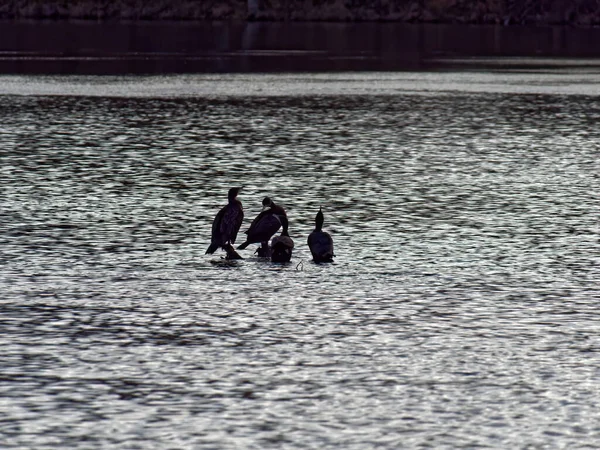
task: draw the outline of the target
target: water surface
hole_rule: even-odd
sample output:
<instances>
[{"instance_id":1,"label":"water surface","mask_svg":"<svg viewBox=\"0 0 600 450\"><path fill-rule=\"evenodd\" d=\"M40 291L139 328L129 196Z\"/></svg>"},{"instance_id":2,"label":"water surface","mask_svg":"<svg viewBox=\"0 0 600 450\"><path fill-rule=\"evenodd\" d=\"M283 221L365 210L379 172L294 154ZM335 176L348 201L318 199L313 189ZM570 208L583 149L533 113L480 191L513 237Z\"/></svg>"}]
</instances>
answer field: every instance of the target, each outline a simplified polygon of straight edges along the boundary
<instances>
[{"instance_id":1,"label":"water surface","mask_svg":"<svg viewBox=\"0 0 600 450\"><path fill-rule=\"evenodd\" d=\"M576 448L596 447L599 438L600 329L597 318L600 243L598 229L600 106L594 71L570 69L530 73L496 72L197 75L133 77L3 76L0 81L1 299L0 438L3 448L223 448ZM245 228L260 209L260 200L267 194L286 207L296 248L291 264L273 264L254 257L249 246L242 261L226 262L220 254L206 255L212 218L225 202L228 187L244 184ZM338 254L334 264L314 265L305 243L320 205Z\"/></svg>"}]
</instances>

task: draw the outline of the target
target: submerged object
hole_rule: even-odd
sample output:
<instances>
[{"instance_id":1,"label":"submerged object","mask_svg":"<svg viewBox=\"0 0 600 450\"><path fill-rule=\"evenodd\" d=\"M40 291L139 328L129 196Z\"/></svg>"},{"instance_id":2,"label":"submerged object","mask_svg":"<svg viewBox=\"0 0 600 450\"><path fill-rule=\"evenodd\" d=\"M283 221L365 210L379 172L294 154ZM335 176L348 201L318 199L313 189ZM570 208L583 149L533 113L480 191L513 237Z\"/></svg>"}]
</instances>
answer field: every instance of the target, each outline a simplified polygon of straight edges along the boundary
<instances>
[{"instance_id":1,"label":"submerged object","mask_svg":"<svg viewBox=\"0 0 600 450\"><path fill-rule=\"evenodd\" d=\"M230 244L226 244L223 248L226 252L227 254L226 259L231 260L239 259L243 259L236 251L236 249Z\"/></svg>"},{"instance_id":2,"label":"submerged object","mask_svg":"<svg viewBox=\"0 0 600 450\"><path fill-rule=\"evenodd\" d=\"M282 225L283 219L287 220L285 210L281 207L273 203L269 197L265 197L262 202L263 208L269 208L263 210L253 221L247 231L244 231L247 235L246 241L239 246L238 245L238 250L244 249L249 245L255 243L261 243L263 248L265 247L264 243L268 243L271 238L279 229ZM259 250L259 256L263 256L261 253L263 250Z\"/></svg>"},{"instance_id":3,"label":"submerged object","mask_svg":"<svg viewBox=\"0 0 600 450\"><path fill-rule=\"evenodd\" d=\"M228 195L228 204L221 209L217 214L213 222L212 229L211 243L205 254L213 254L219 248L225 249L228 259L237 259L241 258L235 251L231 245L234 244L244 216L242 203L236 198L242 187L234 187L229 190Z\"/></svg>"},{"instance_id":4,"label":"submerged object","mask_svg":"<svg viewBox=\"0 0 600 450\"><path fill-rule=\"evenodd\" d=\"M283 229L280 236L273 238L271 245L271 260L274 262L287 262L291 261L292 251L294 247L294 243L288 233L288 222L287 217L283 217L282 223Z\"/></svg>"},{"instance_id":5,"label":"submerged object","mask_svg":"<svg viewBox=\"0 0 600 450\"><path fill-rule=\"evenodd\" d=\"M315 218L315 230L308 236L308 240L307 242L314 260L316 262L332 262L334 256L333 241L329 233L322 231L324 221L324 217L321 206Z\"/></svg>"},{"instance_id":6,"label":"submerged object","mask_svg":"<svg viewBox=\"0 0 600 450\"><path fill-rule=\"evenodd\" d=\"M270 258L271 256L271 248L268 243L269 242L262 242L260 248L259 246L255 252L259 258L260 257L265 257Z\"/></svg>"}]
</instances>

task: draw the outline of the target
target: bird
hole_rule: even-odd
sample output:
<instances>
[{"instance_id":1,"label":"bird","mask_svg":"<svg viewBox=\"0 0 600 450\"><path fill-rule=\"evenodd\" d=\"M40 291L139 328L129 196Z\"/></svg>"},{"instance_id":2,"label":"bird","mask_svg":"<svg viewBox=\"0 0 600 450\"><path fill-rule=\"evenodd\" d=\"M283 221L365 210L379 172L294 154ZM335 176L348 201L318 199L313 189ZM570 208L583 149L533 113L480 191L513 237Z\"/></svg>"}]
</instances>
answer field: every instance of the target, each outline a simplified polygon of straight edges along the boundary
<instances>
[{"instance_id":1,"label":"bird","mask_svg":"<svg viewBox=\"0 0 600 450\"><path fill-rule=\"evenodd\" d=\"M232 187L228 193L228 204L222 208L215 217L212 227L212 232L211 243L205 254L213 254L219 248L223 248L227 253L229 259L239 258L232 246L235 242L237 235L242 223L244 215L242 203L236 198L242 188L240 187Z\"/></svg>"},{"instance_id":2,"label":"bird","mask_svg":"<svg viewBox=\"0 0 600 450\"><path fill-rule=\"evenodd\" d=\"M281 206L275 205L269 197L265 197L262 202L263 210L252 222L248 230L244 231L247 235L246 241L236 248L239 250L245 249L249 245L255 243L261 243L263 249L267 247L266 243L270 240L273 235L278 231L282 224L282 218L286 216L285 210Z\"/></svg>"},{"instance_id":3,"label":"bird","mask_svg":"<svg viewBox=\"0 0 600 450\"><path fill-rule=\"evenodd\" d=\"M313 257L314 262L332 262L334 256L333 241L329 233L322 231L322 227L324 222L324 217L321 206L315 218L315 229L309 234L307 242Z\"/></svg>"},{"instance_id":4,"label":"bird","mask_svg":"<svg viewBox=\"0 0 600 450\"><path fill-rule=\"evenodd\" d=\"M288 220L286 216L282 216L282 226L283 228L280 236L274 237L271 244L271 261L276 262L289 262L292 255L292 251L294 247L294 243L289 235L288 230Z\"/></svg>"},{"instance_id":5,"label":"bird","mask_svg":"<svg viewBox=\"0 0 600 450\"><path fill-rule=\"evenodd\" d=\"M276 204L272 200L270 197L265 197L262 202L263 206L266 207L270 208L271 211L276 214L280 216L287 216L286 212L284 208Z\"/></svg>"}]
</instances>

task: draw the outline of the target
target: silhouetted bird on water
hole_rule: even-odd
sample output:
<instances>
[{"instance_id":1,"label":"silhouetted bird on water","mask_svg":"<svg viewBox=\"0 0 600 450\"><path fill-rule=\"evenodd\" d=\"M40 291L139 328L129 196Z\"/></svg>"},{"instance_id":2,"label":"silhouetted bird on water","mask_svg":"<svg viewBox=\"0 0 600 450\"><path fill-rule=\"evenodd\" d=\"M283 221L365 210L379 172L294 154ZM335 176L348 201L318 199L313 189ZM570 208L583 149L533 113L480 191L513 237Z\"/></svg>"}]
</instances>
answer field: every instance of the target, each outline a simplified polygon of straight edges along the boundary
<instances>
[{"instance_id":1,"label":"silhouetted bird on water","mask_svg":"<svg viewBox=\"0 0 600 450\"><path fill-rule=\"evenodd\" d=\"M244 216L242 203L236 199L241 187L230 188L228 195L228 204L221 209L217 214L213 222L212 231L211 243L205 254L212 254L219 248L223 248L227 253L228 259L239 259L241 258L235 251L232 244L234 244Z\"/></svg>"},{"instance_id":2,"label":"silhouetted bird on water","mask_svg":"<svg viewBox=\"0 0 600 450\"><path fill-rule=\"evenodd\" d=\"M272 213L279 215L277 216L282 216L287 217L287 214L284 208L276 204L269 197L265 197L262 202L263 206L269 208Z\"/></svg>"},{"instance_id":3,"label":"silhouetted bird on water","mask_svg":"<svg viewBox=\"0 0 600 450\"><path fill-rule=\"evenodd\" d=\"M334 256L333 241L329 233L322 231L322 227L324 222L324 216L320 207L320 209L315 218L315 228L308 238L308 245L315 262L332 262Z\"/></svg>"},{"instance_id":4,"label":"silhouetted bird on water","mask_svg":"<svg viewBox=\"0 0 600 450\"><path fill-rule=\"evenodd\" d=\"M285 210L280 206L276 205L269 197L265 197L262 202L263 208L269 208L263 210L253 221L248 230L244 232L248 235L245 242L238 246L238 250L245 249L248 245L261 242L262 246L259 250L259 256L269 256L263 253L268 250L268 242L271 238L281 227L283 218L287 221Z\"/></svg>"},{"instance_id":5,"label":"silhouetted bird on water","mask_svg":"<svg viewBox=\"0 0 600 450\"><path fill-rule=\"evenodd\" d=\"M286 216L282 216L282 223L283 229L280 236L274 237L271 244L271 260L274 262L289 262L292 255L292 251L294 247L294 241L289 237L288 230L288 220Z\"/></svg>"}]
</instances>

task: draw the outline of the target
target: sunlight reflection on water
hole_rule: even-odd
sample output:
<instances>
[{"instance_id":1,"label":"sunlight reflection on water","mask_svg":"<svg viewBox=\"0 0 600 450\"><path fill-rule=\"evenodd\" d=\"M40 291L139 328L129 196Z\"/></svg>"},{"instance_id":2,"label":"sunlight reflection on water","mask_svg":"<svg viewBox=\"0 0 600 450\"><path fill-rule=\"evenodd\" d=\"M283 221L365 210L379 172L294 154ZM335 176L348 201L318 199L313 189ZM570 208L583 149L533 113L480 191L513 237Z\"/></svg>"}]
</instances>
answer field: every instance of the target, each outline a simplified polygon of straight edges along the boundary
<instances>
[{"instance_id":1,"label":"sunlight reflection on water","mask_svg":"<svg viewBox=\"0 0 600 450\"><path fill-rule=\"evenodd\" d=\"M600 105L586 75L474 74L410 74L178 76L138 78L3 77L0 84L2 220L0 224L3 364L0 397L5 418L0 433L4 448L98 447L257 448L483 447L594 446L599 437L597 422L599 255L597 212ZM243 261L223 262L218 255L205 256L213 216L226 199L227 188L244 183L245 228L260 208L260 199L268 194L287 208L296 249L291 265L275 265L253 257L249 247ZM324 208L326 229L334 236L337 258L333 265L314 265L305 243L319 205Z\"/></svg>"},{"instance_id":2,"label":"sunlight reflection on water","mask_svg":"<svg viewBox=\"0 0 600 450\"><path fill-rule=\"evenodd\" d=\"M514 72L498 69L487 72L390 72L315 74L236 74L117 76L70 76L68 95L90 97L177 97L260 97L283 96L305 97L337 95L393 95L404 93L438 96L457 92L486 93L574 95L599 96L600 92L598 77L600 66L594 65L589 69L578 67L568 70L527 70L527 63L523 62L523 69ZM5 75L0 77L0 95L64 95L64 76ZM537 60L532 58L530 64L535 64ZM590 60L579 60L584 64Z\"/></svg>"}]
</instances>

